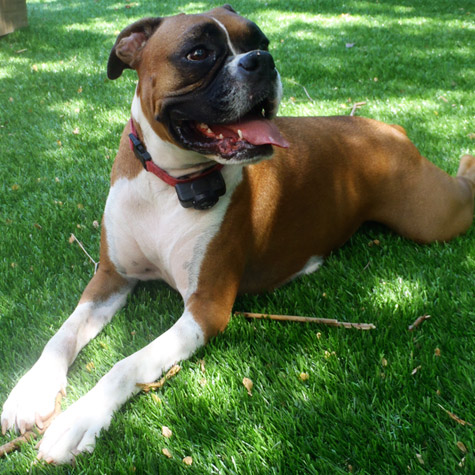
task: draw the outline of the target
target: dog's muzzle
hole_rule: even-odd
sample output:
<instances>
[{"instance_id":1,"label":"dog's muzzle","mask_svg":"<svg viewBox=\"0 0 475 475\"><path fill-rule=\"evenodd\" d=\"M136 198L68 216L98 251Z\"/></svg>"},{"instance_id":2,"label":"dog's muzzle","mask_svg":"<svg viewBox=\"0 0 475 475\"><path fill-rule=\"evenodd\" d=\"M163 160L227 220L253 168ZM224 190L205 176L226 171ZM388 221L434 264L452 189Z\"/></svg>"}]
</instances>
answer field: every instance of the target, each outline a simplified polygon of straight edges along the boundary
<instances>
[{"instance_id":1,"label":"dog's muzzle","mask_svg":"<svg viewBox=\"0 0 475 475\"><path fill-rule=\"evenodd\" d=\"M174 139L185 148L228 162L247 161L266 157L272 155L272 146L288 147L288 143L282 136L271 119L276 115L281 97L281 87L280 78L271 54L265 51L256 50L247 53L229 57L213 79L206 87L183 96L169 98L165 103L163 116Z\"/></svg>"}]
</instances>

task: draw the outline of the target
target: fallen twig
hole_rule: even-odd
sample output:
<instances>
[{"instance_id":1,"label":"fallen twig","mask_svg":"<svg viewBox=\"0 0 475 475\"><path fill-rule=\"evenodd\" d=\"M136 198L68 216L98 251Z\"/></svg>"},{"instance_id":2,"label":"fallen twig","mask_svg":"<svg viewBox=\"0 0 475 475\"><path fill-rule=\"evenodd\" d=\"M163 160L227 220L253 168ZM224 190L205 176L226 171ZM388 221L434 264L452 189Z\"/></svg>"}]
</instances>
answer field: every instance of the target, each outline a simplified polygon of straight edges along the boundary
<instances>
[{"instance_id":1,"label":"fallen twig","mask_svg":"<svg viewBox=\"0 0 475 475\"><path fill-rule=\"evenodd\" d=\"M0 447L0 458L5 456L7 454L19 449L22 444L36 438L44 433L50 425L54 419L61 411L61 402L63 394L60 391L56 397L55 406L54 410L51 416L44 422L42 427L34 430L29 430L20 436L9 442L1 446Z\"/></svg>"},{"instance_id":2,"label":"fallen twig","mask_svg":"<svg viewBox=\"0 0 475 475\"><path fill-rule=\"evenodd\" d=\"M135 384L145 392L149 392L151 390L155 390L162 387L165 383L168 380L177 374L181 369L181 367L177 365L175 365L166 373L167 374L158 381L153 383L137 383Z\"/></svg>"},{"instance_id":3,"label":"fallen twig","mask_svg":"<svg viewBox=\"0 0 475 475\"><path fill-rule=\"evenodd\" d=\"M411 331L412 331L423 323L423 322L432 317L429 315L425 315L417 318L413 323L414 324L409 325L408 330Z\"/></svg>"},{"instance_id":4,"label":"fallen twig","mask_svg":"<svg viewBox=\"0 0 475 475\"><path fill-rule=\"evenodd\" d=\"M358 108L359 110L362 106L366 105L366 102L364 101L360 102L357 102L354 104L350 113L350 116L354 116L355 113Z\"/></svg>"},{"instance_id":5,"label":"fallen twig","mask_svg":"<svg viewBox=\"0 0 475 475\"><path fill-rule=\"evenodd\" d=\"M86 255L92 262L94 265L94 275L97 271L97 269L99 265L99 262L96 262L86 250L82 243L78 240L74 234L72 233L69 240L70 243L76 241L79 246Z\"/></svg>"},{"instance_id":6,"label":"fallen twig","mask_svg":"<svg viewBox=\"0 0 475 475\"><path fill-rule=\"evenodd\" d=\"M20 436L9 442L1 446L0 447L0 458L16 450L18 450L23 443L28 442L33 438L37 437L36 433L32 431L27 431L24 435Z\"/></svg>"},{"instance_id":7,"label":"fallen twig","mask_svg":"<svg viewBox=\"0 0 475 475\"><path fill-rule=\"evenodd\" d=\"M438 406L448 414L450 418L451 418L461 425L467 425L472 426L472 424L458 417L458 416L444 408L441 404L438 404Z\"/></svg>"},{"instance_id":8,"label":"fallen twig","mask_svg":"<svg viewBox=\"0 0 475 475\"><path fill-rule=\"evenodd\" d=\"M310 100L313 104L314 100L310 95L305 87L305 86L302 85L302 87L305 93L309 100Z\"/></svg>"},{"instance_id":9,"label":"fallen twig","mask_svg":"<svg viewBox=\"0 0 475 475\"><path fill-rule=\"evenodd\" d=\"M377 328L374 324L362 323L342 322L335 319L320 318L299 316L276 315L244 312L235 312L234 315L239 316L243 316L247 318L266 319L276 320L280 321L307 322L337 327L352 328L363 330L369 330Z\"/></svg>"}]
</instances>

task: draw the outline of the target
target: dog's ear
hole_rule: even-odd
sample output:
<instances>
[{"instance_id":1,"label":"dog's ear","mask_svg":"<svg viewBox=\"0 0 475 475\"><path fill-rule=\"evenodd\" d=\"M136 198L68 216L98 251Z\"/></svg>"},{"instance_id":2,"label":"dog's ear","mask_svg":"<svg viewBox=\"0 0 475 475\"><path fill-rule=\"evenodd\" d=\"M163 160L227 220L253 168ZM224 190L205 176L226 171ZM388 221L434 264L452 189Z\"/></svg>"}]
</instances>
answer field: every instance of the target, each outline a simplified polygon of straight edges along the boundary
<instances>
[{"instance_id":1,"label":"dog's ear","mask_svg":"<svg viewBox=\"0 0 475 475\"><path fill-rule=\"evenodd\" d=\"M233 13L237 13L233 8L231 5L227 4L226 4L221 7Z\"/></svg>"},{"instance_id":2,"label":"dog's ear","mask_svg":"<svg viewBox=\"0 0 475 475\"><path fill-rule=\"evenodd\" d=\"M162 18L159 17L155 18L145 18L134 23L125 28L118 36L110 54L107 66L107 75L109 79L116 79L121 76L124 69L134 69L140 59L142 50L146 43L161 23Z\"/></svg>"}]
</instances>

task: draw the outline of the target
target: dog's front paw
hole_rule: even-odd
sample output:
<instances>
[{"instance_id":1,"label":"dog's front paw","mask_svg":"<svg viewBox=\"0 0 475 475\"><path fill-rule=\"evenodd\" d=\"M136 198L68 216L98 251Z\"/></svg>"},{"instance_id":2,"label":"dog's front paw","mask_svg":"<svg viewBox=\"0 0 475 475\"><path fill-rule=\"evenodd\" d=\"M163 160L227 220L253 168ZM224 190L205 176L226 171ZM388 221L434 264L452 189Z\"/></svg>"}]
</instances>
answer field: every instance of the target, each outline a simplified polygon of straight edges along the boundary
<instances>
[{"instance_id":1,"label":"dog's front paw","mask_svg":"<svg viewBox=\"0 0 475 475\"><path fill-rule=\"evenodd\" d=\"M72 463L75 456L83 452L92 452L95 445L95 439L99 434L101 430L109 427L113 412L112 408L100 398L96 397L93 390L70 406L66 411L55 418L51 425L46 431L40 445L39 450L38 458L44 460L48 463L60 464L65 463Z\"/></svg>"},{"instance_id":2,"label":"dog's front paw","mask_svg":"<svg viewBox=\"0 0 475 475\"><path fill-rule=\"evenodd\" d=\"M66 375L64 371L60 371L45 363L39 360L19 381L12 391L4 404L1 419L2 431L4 435L8 429L13 429L23 433L31 428L36 424L39 428L43 428L43 423L51 416L54 410L56 397L59 391L64 393L66 384Z\"/></svg>"}]
</instances>

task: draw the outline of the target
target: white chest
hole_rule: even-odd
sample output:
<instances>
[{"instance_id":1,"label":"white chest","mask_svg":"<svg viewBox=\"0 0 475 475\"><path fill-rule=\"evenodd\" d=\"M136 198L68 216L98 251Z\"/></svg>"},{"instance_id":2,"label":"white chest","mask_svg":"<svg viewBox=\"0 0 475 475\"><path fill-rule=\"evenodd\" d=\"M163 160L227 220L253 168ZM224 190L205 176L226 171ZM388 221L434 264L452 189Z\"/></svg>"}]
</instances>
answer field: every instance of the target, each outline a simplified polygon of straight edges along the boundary
<instances>
[{"instance_id":1,"label":"white chest","mask_svg":"<svg viewBox=\"0 0 475 475\"><path fill-rule=\"evenodd\" d=\"M206 211L183 208L179 203L174 189L151 174L144 171L132 180L124 178L118 179L111 188L106 204L104 216L109 256L119 272L126 277L142 280L161 279L176 289L185 297L189 295L195 290L202 260L209 243L219 230L233 191L242 178L242 171L240 167L229 166L222 170L228 191L214 207Z\"/></svg>"}]
</instances>

